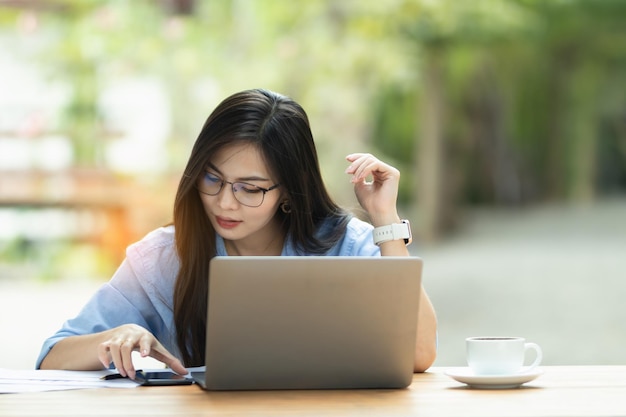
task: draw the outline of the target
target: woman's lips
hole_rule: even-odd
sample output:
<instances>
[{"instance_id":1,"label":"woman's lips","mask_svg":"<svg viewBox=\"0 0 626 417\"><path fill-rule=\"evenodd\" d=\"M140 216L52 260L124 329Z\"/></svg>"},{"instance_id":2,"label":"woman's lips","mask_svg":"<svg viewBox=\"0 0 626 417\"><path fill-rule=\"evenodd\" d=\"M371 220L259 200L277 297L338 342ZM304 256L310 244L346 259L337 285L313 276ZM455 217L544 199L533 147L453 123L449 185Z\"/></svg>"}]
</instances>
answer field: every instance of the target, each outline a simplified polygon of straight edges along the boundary
<instances>
[{"instance_id":1,"label":"woman's lips","mask_svg":"<svg viewBox=\"0 0 626 417\"><path fill-rule=\"evenodd\" d=\"M224 218L217 216L216 221L220 227L227 229L231 229L237 226L241 223L240 221Z\"/></svg>"}]
</instances>

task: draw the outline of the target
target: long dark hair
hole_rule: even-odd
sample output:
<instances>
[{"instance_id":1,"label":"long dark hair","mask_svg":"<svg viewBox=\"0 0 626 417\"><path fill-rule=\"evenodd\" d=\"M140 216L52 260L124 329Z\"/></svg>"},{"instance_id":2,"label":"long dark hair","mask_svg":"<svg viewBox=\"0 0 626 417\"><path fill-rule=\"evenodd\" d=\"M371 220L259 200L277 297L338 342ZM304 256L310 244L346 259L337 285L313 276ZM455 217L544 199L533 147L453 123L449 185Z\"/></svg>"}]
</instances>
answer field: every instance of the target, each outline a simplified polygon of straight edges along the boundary
<instances>
[{"instance_id":1,"label":"long dark hair","mask_svg":"<svg viewBox=\"0 0 626 417\"><path fill-rule=\"evenodd\" d=\"M234 94L222 101L207 119L194 145L176 194L174 209L175 238L177 253L180 259L180 268L174 290L174 317L178 345L185 366L198 366L204 363L207 298L210 259L216 255L215 232L205 212L195 184L212 156L222 147L236 143L254 144L281 185L281 190L291 208L291 213L276 210L285 234L302 253L322 254L329 250L344 235L349 216L330 197L323 182L316 150L307 115L301 106L290 98L266 90L256 89ZM318 226L326 218L334 224L324 236L319 235Z\"/></svg>"}]
</instances>

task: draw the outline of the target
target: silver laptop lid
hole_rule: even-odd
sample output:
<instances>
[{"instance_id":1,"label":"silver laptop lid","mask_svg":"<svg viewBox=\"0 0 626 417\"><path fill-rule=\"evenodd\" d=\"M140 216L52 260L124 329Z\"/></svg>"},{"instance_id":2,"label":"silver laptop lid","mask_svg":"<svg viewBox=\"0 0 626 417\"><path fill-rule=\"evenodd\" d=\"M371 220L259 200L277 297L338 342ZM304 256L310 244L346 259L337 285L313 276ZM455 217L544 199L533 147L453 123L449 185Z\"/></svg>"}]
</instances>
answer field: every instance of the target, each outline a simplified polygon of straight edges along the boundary
<instances>
[{"instance_id":1,"label":"silver laptop lid","mask_svg":"<svg viewBox=\"0 0 626 417\"><path fill-rule=\"evenodd\" d=\"M415 257L216 257L211 261L208 305L205 388L215 390L371 388L402 388L411 383L413 373L418 303L420 292L422 261Z\"/></svg>"}]
</instances>

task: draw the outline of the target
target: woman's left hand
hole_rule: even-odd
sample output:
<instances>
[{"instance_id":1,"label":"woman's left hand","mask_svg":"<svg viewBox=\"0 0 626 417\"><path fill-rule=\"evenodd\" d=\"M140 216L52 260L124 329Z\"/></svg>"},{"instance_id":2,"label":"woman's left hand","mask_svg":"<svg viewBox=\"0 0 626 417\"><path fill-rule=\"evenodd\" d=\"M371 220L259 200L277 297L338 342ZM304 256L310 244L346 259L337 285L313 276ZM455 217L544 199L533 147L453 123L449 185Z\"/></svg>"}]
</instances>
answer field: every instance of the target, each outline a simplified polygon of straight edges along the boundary
<instances>
[{"instance_id":1,"label":"woman's left hand","mask_svg":"<svg viewBox=\"0 0 626 417\"><path fill-rule=\"evenodd\" d=\"M354 153L345 157L352 164L344 171L352 176L351 182L354 184L355 193L360 205L366 210L374 226L390 224L399 221L396 205L398 193L400 174L399 170L381 161L372 155L365 153Z\"/></svg>"}]
</instances>

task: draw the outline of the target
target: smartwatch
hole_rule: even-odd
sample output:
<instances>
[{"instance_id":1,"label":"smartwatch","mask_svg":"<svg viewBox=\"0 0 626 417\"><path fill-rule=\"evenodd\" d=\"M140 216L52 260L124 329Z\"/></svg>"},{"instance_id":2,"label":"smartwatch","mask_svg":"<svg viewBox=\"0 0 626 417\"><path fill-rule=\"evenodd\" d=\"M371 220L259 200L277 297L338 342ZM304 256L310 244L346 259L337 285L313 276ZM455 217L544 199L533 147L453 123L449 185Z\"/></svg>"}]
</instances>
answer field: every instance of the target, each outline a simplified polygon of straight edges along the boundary
<instances>
[{"instance_id":1,"label":"smartwatch","mask_svg":"<svg viewBox=\"0 0 626 417\"><path fill-rule=\"evenodd\" d=\"M374 228L373 233L373 239L375 244L378 245L388 241L403 239L406 246L412 242L412 235L409 221L404 219L400 223L396 223L389 225Z\"/></svg>"}]
</instances>

